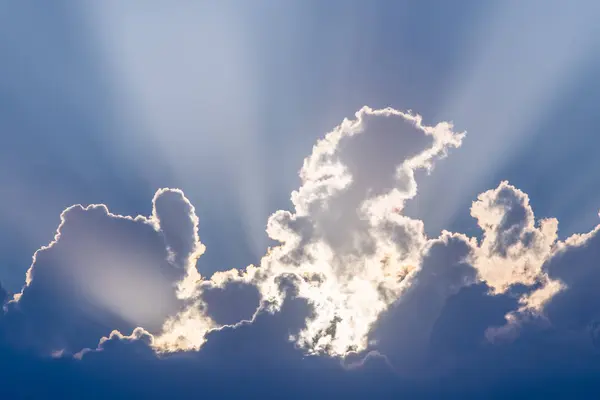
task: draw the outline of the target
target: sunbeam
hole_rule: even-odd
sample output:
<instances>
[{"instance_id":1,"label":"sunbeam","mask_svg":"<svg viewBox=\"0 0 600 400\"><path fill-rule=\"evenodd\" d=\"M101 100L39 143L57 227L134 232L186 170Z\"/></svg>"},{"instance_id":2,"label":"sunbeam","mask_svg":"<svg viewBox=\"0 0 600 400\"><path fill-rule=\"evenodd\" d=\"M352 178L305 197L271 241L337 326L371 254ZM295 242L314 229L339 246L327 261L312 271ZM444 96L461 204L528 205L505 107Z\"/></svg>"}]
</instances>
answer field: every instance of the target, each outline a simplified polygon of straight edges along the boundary
<instances>
[{"instance_id":1,"label":"sunbeam","mask_svg":"<svg viewBox=\"0 0 600 400\"><path fill-rule=\"evenodd\" d=\"M204 202L212 201L212 196L199 189L199 184L206 183L213 191L234 199L233 207L215 208L218 215L209 217L233 223L245 233L245 242L257 258L265 251L264 221L268 215L264 159L267 155L261 143L261 129L258 108L263 100L263 94L258 86L256 71L258 67L250 29L234 7L228 3L182 2L175 6L167 3L153 2L145 3L144 12L138 12L138 6L115 1L97 3L88 9L88 19L99 40L99 46L106 58L112 81L119 92L117 100L132 129L126 135L110 137L108 145L127 148L138 165L141 174L151 172L150 164L162 165L173 178L172 184L183 188L191 198ZM156 176L146 176L149 181L158 183Z\"/></svg>"},{"instance_id":2,"label":"sunbeam","mask_svg":"<svg viewBox=\"0 0 600 400\"><path fill-rule=\"evenodd\" d=\"M282 399L597 398L600 391L600 192L598 166L600 79L600 2L593 0L502 0L449 2L442 0L187 0L17 1L0 1L0 271L0 399L140 399L235 398Z\"/></svg>"},{"instance_id":3,"label":"sunbeam","mask_svg":"<svg viewBox=\"0 0 600 400\"><path fill-rule=\"evenodd\" d=\"M446 229L460 214L473 196L487 187L481 187L491 175L512 161L537 125L554 103L576 79L599 44L600 28L596 20L600 10L600 3L593 1L580 1L576 5L558 0L548 2L523 2L511 1L501 2L487 9L467 46L468 61L455 79L454 88L443 94L446 101L438 118L451 119L457 127L470 131L469 139L461 150L461 156L444 162L437 174L423 182L419 210L433 229ZM444 193L444 202L439 201L439 193ZM539 140L552 140L549 134ZM461 178L450 180L449 175Z\"/></svg>"}]
</instances>

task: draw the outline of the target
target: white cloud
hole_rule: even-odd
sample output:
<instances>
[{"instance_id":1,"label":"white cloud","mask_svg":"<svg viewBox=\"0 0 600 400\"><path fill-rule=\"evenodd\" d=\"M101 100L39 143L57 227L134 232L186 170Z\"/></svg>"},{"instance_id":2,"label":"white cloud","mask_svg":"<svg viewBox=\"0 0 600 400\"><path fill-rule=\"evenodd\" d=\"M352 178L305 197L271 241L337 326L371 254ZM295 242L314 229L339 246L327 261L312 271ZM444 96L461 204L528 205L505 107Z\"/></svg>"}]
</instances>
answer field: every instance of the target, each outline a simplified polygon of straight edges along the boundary
<instances>
[{"instance_id":1,"label":"white cloud","mask_svg":"<svg viewBox=\"0 0 600 400\"><path fill-rule=\"evenodd\" d=\"M314 315L307 320L305 329L293 338L307 353L325 353L336 356L366 349L368 333L379 314L398 298L420 265L421 252L427 242L421 221L411 219L400 214L406 200L416 196L415 170L419 168L431 169L436 158L444 157L449 148L460 146L464 133L453 133L451 124L441 123L434 127L423 126L420 116L391 109L374 110L365 106L356 113L356 120L346 120L316 144L300 172L303 185L291 195L295 212L277 211L269 220L267 231L270 237L281 242L281 246L274 248L262 259L260 268L252 280L259 287L264 299L274 302L276 308L282 304L283 296L276 282L277 277L286 274L297 275L299 296L307 299L314 308Z\"/></svg>"},{"instance_id":2,"label":"white cloud","mask_svg":"<svg viewBox=\"0 0 600 400\"><path fill-rule=\"evenodd\" d=\"M479 225L484 231L483 240L477 254L475 263L483 280L497 292L503 292L511 285L519 283L532 286L542 275L542 266L551 254L553 246L557 239L558 221L554 219L542 219L537 226L527 195L506 182L502 182L496 189L480 194L471 209L471 215L477 219Z\"/></svg>"},{"instance_id":3,"label":"white cloud","mask_svg":"<svg viewBox=\"0 0 600 400\"><path fill-rule=\"evenodd\" d=\"M536 221L528 196L507 182L478 196L470 211L484 233L481 240L445 230L438 238L427 238L422 221L403 216L404 203L417 195L416 169L432 170L436 160L446 156L449 150L460 146L465 134L453 132L451 123L441 123L433 127L422 126L422 117L388 108L380 110L363 107L353 120L345 120L316 144L300 171L302 186L291 194L293 211L278 210L268 219L267 234L281 244L267 250L259 265L219 272L205 278L195 265L205 249L198 236L199 222L193 206L179 189L160 189L155 193L151 217L129 217L110 213L105 205L73 206L64 211L54 241L36 252L22 291L7 306L7 316L22 315L27 326L40 334L21 339L44 343L41 347L52 354L69 354L102 337L95 351L100 351L112 343L140 341L157 354L200 349L213 333L253 324L261 313L277 313L282 309L293 285L293 297L305 300L311 309L301 328L289 332L291 340L305 353L343 357L382 354L394 363L405 359L414 369L427 357L430 337L447 301L468 285L484 283L490 290L489 296L502 296L521 286L514 309L505 314L506 324L487 328L487 339L513 338L530 318L543 318L557 306L569 287L586 284L574 271L565 268L564 260L594 247L598 230L557 242L558 220L549 218ZM93 321L70 330L59 325L68 319ZM582 266L581 275L596 277ZM77 353L79 358L91 350Z\"/></svg>"},{"instance_id":4,"label":"white cloud","mask_svg":"<svg viewBox=\"0 0 600 400\"><path fill-rule=\"evenodd\" d=\"M184 293L178 293L177 286L183 278L196 275L195 262L204 249L197 236L198 219L191 204L181 191L176 189L160 189L154 196L151 216L128 217L111 213L105 205L100 204L85 206L77 205L67 208L61 215L61 221L53 241L35 252L23 289L7 306L7 320L15 323L10 336L17 342L27 342L47 353L66 350L68 354L97 343L98 339L114 329L125 331L141 326L155 334L160 332L166 319L186 305Z\"/></svg>"},{"instance_id":5,"label":"white cloud","mask_svg":"<svg viewBox=\"0 0 600 400\"><path fill-rule=\"evenodd\" d=\"M250 266L243 270L233 270L217 274L205 280L192 268L188 268L188 275L180 284L179 296L189 302L186 310L169 318L162 334L156 337L154 344L159 351L170 351L201 348L206 332L218 328L206 315L206 305L202 297L206 288L219 287L231 282L251 283L257 286L265 307L275 313L281 306L286 295L279 284L283 276L296 276L298 297L307 299L314 310L305 327L294 339L307 352L342 356L351 351L360 351L366 349L368 332L380 313L397 299L420 264L421 252L427 242L421 221L411 219L400 214L406 200L416 196L415 170L421 168L430 170L436 158L445 157L449 148L460 146L464 133L453 133L451 124L441 123L433 127L424 126L420 116L388 108L379 110L364 107L356 113L356 120L345 120L316 144L300 172L302 186L291 195L294 212L279 210L268 221L267 234L282 244L269 250L258 267Z\"/></svg>"}]
</instances>

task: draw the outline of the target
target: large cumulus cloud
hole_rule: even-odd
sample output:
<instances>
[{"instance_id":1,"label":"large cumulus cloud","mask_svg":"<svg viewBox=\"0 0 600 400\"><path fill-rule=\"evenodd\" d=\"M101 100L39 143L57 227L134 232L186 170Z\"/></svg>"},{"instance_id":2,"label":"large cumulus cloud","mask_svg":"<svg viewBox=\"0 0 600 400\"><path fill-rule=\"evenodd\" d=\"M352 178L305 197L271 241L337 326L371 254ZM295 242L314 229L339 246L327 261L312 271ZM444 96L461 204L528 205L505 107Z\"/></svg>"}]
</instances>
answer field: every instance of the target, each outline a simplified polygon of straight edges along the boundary
<instances>
[{"instance_id":1,"label":"large cumulus cloud","mask_svg":"<svg viewBox=\"0 0 600 400\"><path fill-rule=\"evenodd\" d=\"M420 116L388 108L379 110L364 107L318 142L300 170L302 184L291 196L293 211L276 211L267 222L267 234L280 244L269 249L259 263L205 276L195 266L204 251L199 235L200 224L194 208L179 189L157 190L150 217L113 215L105 205L73 206L64 211L54 241L36 252L22 291L10 297L0 288L4 311L0 321L0 350L11 360L42 354L55 356L55 361L39 361L41 370L52 364L90 380L99 375L121 385L125 380L153 376L146 393L158 387L191 387L195 374L204 373L204 383L227 376L258 382L275 375L282 386L292 387L297 373L314 383L335 380L349 393L432 392L423 382L435 378L449 390L465 391L469 387L460 371L479 377L477 389L511 382L532 387L550 376L570 380L576 370L583 378L597 372L600 315L596 285L599 281L600 228L559 241L557 219L536 219L528 195L506 181L478 196L470 210L482 233L479 238L445 230L437 237L427 237L422 221L403 215L404 204L418 195L416 171L434 172L435 162L462 144L466 134L454 132L449 122L425 127ZM530 382L524 382L515 371L536 371ZM297 387L299 397L314 396L303 387ZM172 370L170 382L160 374Z\"/></svg>"},{"instance_id":2,"label":"large cumulus cloud","mask_svg":"<svg viewBox=\"0 0 600 400\"><path fill-rule=\"evenodd\" d=\"M450 148L459 146L465 134L453 132L451 124L441 123L433 127L424 126L420 116L389 109L375 110L365 107L356 113L356 120L346 120L316 145L300 171L303 184L292 196L295 212L278 211L270 218L267 230L270 236L283 243L263 259L256 281L264 296L278 302L281 298L273 281L284 272L295 276L300 296L307 299L316 311L294 340L310 353L341 355L366 349L368 331L380 313L393 303L406 288L421 261L422 251L427 242L422 223L401 214L405 202L416 195L415 170L430 169L436 159L445 156Z\"/></svg>"},{"instance_id":3,"label":"large cumulus cloud","mask_svg":"<svg viewBox=\"0 0 600 400\"><path fill-rule=\"evenodd\" d=\"M197 218L191 205L180 190L164 189L157 192L153 200L153 214L149 217L130 217L111 214L105 205L74 206L64 210L54 241L35 253L23 288L6 307L5 324L11 326L7 334L15 344L35 347L45 353L64 351L72 353L97 344L99 339L114 330L129 332L139 326L158 334L167 318L182 308L184 304L177 294L177 283L188 274L189 262L204 250L197 237Z\"/></svg>"},{"instance_id":4,"label":"large cumulus cloud","mask_svg":"<svg viewBox=\"0 0 600 400\"><path fill-rule=\"evenodd\" d=\"M235 282L256 286L266 307L272 312L278 312L285 297L278 284L281 278L291 279L300 297L306 299L315 311L307 318L305 326L292 340L309 353L339 356L366 350L368 332L380 313L396 300L419 267L423 249L427 243L422 222L401 215L404 203L416 195L415 171L419 169L431 170L435 160L445 156L449 149L460 145L465 134L453 132L451 124L441 123L433 127L423 126L421 117L389 108L380 110L364 107L356 113L354 120L345 120L314 146L312 154L306 158L300 172L302 186L291 194L294 212L281 210L274 213L268 221L267 234L281 244L269 250L258 266L250 266L242 271L234 270L216 274L208 282L191 273L180 285L189 298L202 297L207 283L211 286ZM197 311L206 305L202 300L170 319L168 329L156 342L168 351L197 348L205 342L200 329L203 316Z\"/></svg>"}]
</instances>

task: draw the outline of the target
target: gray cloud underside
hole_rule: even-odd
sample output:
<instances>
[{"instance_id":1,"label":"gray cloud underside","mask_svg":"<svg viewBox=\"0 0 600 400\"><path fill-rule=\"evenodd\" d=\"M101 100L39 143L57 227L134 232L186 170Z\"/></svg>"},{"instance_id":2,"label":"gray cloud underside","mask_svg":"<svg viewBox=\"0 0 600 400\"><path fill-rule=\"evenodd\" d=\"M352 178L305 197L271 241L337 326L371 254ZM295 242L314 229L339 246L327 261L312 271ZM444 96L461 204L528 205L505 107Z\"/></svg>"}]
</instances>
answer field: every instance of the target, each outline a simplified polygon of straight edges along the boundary
<instances>
[{"instance_id":1,"label":"gray cloud underside","mask_svg":"<svg viewBox=\"0 0 600 400\"><path fill-rule=\"evenodd\" d=\"M416 378L450 376L455 371L475 371L497 377L516 368L535 368L541 375L555 371L557 367L595 371L600 315L599 228L558 241L558 220L536 219L526 194L506 182L478 196L470 211L481 229L481 238L445 231L438 237L426 237L422 221L402 215L404 204L419 197L414 173L420 169L435 174L435 162L459 147L466 136L447 123L424 127L420 116L391 109L375 110L364 107L317 143L301 169L302 186L291 195L293 211L276 211L267 222L267 233L281 245L269 249L259 264L203 276L195 264L204 251L194 208L179 189L161 189L154 195L152 215L132 217L112 214L105 205L73 206L63 211L54 241L36 251L22 291L12 297L0 288L4 311L0 321L0 339L9 347L44 355L95 363L141 358L171 365L185 355L216 368L245 368L249 365L275 366L279 363L302 364L307 356L313 362L340 362L347 370L362 369L381 360L393 376ZM545 365L530 365L543 356Z\"/></svg>"}]
</instances>

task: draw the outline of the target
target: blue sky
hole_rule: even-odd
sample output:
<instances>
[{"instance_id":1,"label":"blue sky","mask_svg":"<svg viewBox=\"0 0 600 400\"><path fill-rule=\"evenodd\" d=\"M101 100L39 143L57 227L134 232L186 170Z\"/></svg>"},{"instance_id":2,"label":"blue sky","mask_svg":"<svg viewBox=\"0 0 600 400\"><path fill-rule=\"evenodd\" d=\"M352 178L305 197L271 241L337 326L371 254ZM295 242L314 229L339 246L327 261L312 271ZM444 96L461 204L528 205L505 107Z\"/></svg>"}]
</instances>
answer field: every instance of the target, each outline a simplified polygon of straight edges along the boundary
<instances>
[{"instance_id":1,"label":"blue sky","mask_svg":"<svg viewBox=\"0 0 600 400\"><path fill-rule=\"evenodd\" d=\"M357 393L420 393L422 379L442 379L458 396L466 384L454 377L482 363L482 390L525 383L510 372L514 362L540 374L533 387L552 379L585 388L597 355L577 339L600 315L594 308L595 231L600 205L598 138L600 91L600 6L593 0L509 1L273 1L14 1L0 1L0 185L0 283L8 293L22 296L7 303L0 324L0 353L24 368L39 368L44 396L66 396L59 383L72 373L91 386L105 379L119 386L126 380L133 393L153 393L141 385L142 373L158 377L155 388L180 398L193 389L183 377L169 381L168 369L211 371L221 382L229 372L256 385L282 364L280 387L265 389L265 394L291 391L296 378L340 388L354 380ZM418 161L409 161L428 148L412 136L396 140L382 132L388 119L411 120L413 113L423 116L416 128L441 146ZM367 265L395 242L391 264L406 283L388 281L388 271L352 270L357 258ZM137 376L104 376L120 357L144 370ZM26 396L15 382L27 381L17 367L0 382L13 397ZM584 355L579 376L564 374L572 360L559 361L561 352ZM332 140L332 154L314 145L337 126L344 139ZM534 363L555 340L566 344L549 357L548 370ZM390 215L381 193L386 192L403 219ZM227 352L240 341L257 343L256 349ZM461 311L461 304L484 304L470 316ZM56 244L40 252L25 283L34 252L54 240ZM370 134L363 144L349 135L352 129ZM352 358L369 361L359 368L344 369ZM156 359L155 354L175 346L178 354ZM443 358L434 372L429 365L430 353ZM566 269L564 260L581 266L581 274ZM396 343L402 337L422 336L424 341ZM353 184L336 166L339 161L349 169ZM72 356L84 348L94 349L75 362ZM409 167L389 177L389 165ZM296 283L307 274L316 274L313 283ZM185 346L170 339L180 334L186 337ZM358 121L357 128L342 124L344 118ZM265 369L259 373L245 368L256 363ZM279 345L283 355L265 359ZM54 238L62 213L61 238ZM381 218L397 228L377 226ZM245 268L254 263L264 275ZM162 187L182 190L157 192Z\"/></svg>"}]
</instances>

